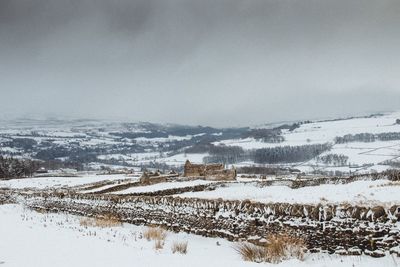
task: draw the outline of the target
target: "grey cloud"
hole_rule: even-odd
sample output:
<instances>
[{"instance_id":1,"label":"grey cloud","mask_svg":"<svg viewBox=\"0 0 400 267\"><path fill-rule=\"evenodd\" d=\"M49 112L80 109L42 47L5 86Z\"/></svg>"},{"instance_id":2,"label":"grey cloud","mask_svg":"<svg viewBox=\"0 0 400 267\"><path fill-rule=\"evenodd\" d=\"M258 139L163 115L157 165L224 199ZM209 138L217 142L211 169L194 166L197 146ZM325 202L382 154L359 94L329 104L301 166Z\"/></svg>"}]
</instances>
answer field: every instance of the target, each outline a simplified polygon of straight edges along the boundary
<instances>
[{"instance_id":1,"label":"grey cloud","mask_svg":"<svg viewBox=\"0 0 400 267\"><path fill-rule=\"evenodd\" d=\"M2 0L0 4L0 95L3 100L0 113L18 116L33 114L82 117L115 118L196 124L239 125L277 120L284 120L398 109L400 96L398 74L400 70L400 2L396 0L368 1L264 0L212 0L197 1L181 0L118 0L114 1L98 0Z\"/></svg>"}]
</instances>

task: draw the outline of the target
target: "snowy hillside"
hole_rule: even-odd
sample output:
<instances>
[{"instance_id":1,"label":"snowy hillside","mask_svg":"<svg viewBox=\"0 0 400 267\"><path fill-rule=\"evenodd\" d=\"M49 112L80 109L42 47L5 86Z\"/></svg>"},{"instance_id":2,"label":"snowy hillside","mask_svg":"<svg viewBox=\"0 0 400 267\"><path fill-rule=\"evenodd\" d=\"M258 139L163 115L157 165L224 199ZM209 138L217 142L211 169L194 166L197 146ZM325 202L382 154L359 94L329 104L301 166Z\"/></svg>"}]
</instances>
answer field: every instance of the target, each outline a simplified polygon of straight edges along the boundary
<instances>
[{"instance_id":1,"label":"snowy hillside","mask_svg":"<svg viewBox=\"0 0 400 267\"><path fill-rule=\"evenodd\" d=\"M313 144L332 143L332 148L328 151L324 152L320 156L331 154L343 155L348 157L347 163L341 166L331 166L335 164L325 164L314 159L306 162L302 162L292 165L301 170L307 172L317 169L337 171L338 170L346 172L381 171L392 167L386 163L392 161L396 161L400 156L400 139L390 140L376 140L369 142L358 142L338 143L334 140L338 137L367 133L371 134L400 133L400 124L395 122L400 118L400 112L396 112L380 115L374 115L367 117L343 119L314 122L309 122L302 124L297 128L291 131L283 129L282 134L284 141L279 143L267 143L253 138L224 140L214 143L215 145L239 146L245 149L253 149L268 148L282 146L297 146Z\"/></svg>"},{"instance_id":2,"label":"snowy hillside","mask_svg":"<svg viewBox=\"0 0 400 267\"><path fill-rule=\"evenodd\" d=\"M352 256L344 257L336 255L326 255L322 254L308 255L304 261L294 260L285 261L280 264L260 264L243 261L235 252L233 243L220 238L207 238L189 234L168 232L164 250L154 250L154 244L141 237L145 227L126 224L112 228L86 227L81 224L82 217L64 214L43 214L21 208L15 205L2 205L0 209L0 234L4 242L0 242L0 265L11 267L20 267L24 266L43 267L58 266L62 267L81 266L95 266L99 267L118 266L163 266L167 267L188 266L250 266L268 266L287 267L292 266L317 267L352 266L356 267L367 266L396 266L400 263L398 259L389 257L376 259L366 256ZM171 244L178 241L188 241L188 251L186 255L175 254L171 252ZM23 250L24 256L20 257Z\"/></svg>"},{"instance_id":3,"label":"snowy hillside","mask_svg":"<svg viewBox=\"0 0 400 267\"><path fill-rule=\"evenodd\" d=\"M312 172L331 174L342 174L382 171L399 165L400 149L400 112L393 112L362 117L321 121L306 121L280 125L278 124L254 127L234 128L217 128L197 126L166 125L147 123L132 123L83 120L68 121L60 120L23 120L2 122L0 129L0 155L41 160L56 168L67 167L83 170L106 168L140 167L150 167L162 169L176 168L180 169L187 159L195 163L210 162L222 162L228 165L232 164L238 167L255 165L264 166L290 167L307 173Z\"/></svg>"}]
</instances>

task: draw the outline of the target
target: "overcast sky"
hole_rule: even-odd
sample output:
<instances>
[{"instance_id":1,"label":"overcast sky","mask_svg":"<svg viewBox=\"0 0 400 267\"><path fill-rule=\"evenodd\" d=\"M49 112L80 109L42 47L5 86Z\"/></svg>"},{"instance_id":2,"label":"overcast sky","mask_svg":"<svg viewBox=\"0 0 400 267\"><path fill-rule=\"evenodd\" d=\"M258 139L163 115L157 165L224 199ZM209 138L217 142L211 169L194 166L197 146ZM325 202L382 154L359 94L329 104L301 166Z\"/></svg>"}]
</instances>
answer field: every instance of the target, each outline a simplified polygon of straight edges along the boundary
<instances>
[{"instance_id":1,"label":"overcast sky","mask_svg":"<svg viewBox=\"0 0 400 267\"><path fill-rule=\"evenodd\" d=\"M363 114L371 112L400 109L400 0L226 0L34 0L0 0L0 112L3 116L62 116L85 118L98 118L231 126L257 124L265 122Z\"/></svg>"}]
</instances>

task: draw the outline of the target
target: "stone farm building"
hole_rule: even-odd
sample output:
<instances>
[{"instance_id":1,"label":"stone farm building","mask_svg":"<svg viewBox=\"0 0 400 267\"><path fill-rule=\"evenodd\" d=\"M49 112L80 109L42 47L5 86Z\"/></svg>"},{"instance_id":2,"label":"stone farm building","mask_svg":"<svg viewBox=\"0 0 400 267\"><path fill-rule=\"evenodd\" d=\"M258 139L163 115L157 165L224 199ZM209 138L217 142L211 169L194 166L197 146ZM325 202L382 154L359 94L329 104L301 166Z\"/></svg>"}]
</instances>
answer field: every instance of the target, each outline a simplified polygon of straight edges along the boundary
<instances>
[{"instance_id":1,"label":"stone farm building","mask_svg":"<svg viewBox=\"0 0 400 267\"><path fill-rule=\"evenodd\" d=\"M224 164L193 164L188 160L187 160L184 167L184 177L198 177L203 178L206 180L235 180L236 178L236 171L233 167L233 169L225 169Z\"/></svg>"}]
</instances>

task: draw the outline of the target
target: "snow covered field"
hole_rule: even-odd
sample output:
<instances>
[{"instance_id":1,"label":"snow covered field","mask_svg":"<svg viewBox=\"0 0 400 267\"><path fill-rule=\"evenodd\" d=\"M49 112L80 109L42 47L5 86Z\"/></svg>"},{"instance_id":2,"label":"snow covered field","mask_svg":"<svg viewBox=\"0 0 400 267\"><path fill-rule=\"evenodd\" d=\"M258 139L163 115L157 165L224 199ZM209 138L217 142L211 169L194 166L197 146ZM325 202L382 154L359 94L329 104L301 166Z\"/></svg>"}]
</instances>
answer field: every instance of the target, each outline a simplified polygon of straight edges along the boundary
<instances>
[{"instance_id":1,"label":"snow covered field","mask_svg":"<svg viewBox=\"0 0 400 267\"><path fill-rule=\"evenodd\" d=\"M188 187L200 185L205 185L213 183L213 182L202 180L193 180L195 181L174 182L168 182L145 186L141 186L129 188L125 190L120 191L112 192L112 194L124 194L141 193L154 192L158 191L171 189Z\"/></svg>"},{"instance_id":2,"label":"snow covered field","mask_svg":"<svg viewBox=\"0 0 400 267\"><path fill-rule=\"evenodd\" d=\"M324 203L347 203L365 205L369 206L376 205L383 205L388 206L394 204L399 204L400 188L400 183L395 182L391 183L387 180L367 181L358 181L345 184L324 184L317 186L309 186L296 189L292 189L287 186L271 186L259 187L255 181L259 179L238 178L238 182L228 182L212 191L189 192L180 194L179 197L189 197L215 199L220 198L231 200L241 200L248 199L264 203L277 202L309 204ZM106 184L100 187L93 189L80 191L83 193L93 193L107 189L119 185L127 184L138 181L137 177L134 178L123 175L88 175L79 177L50 177L19 179L0 181L0 188L4 187L16 189L30 188L39 189L51 189L81 186L97 182L108 181L116 181L111 184ZM203 185L208 185L215 182L202 180L195 180L191 181L183 181L169 182L143 186L135 186L119 191L112 192L111 194L126 194L145 193Z\"/></svg>"},{"instance_id":3,"label":"snow covered field","mask_svg":"<svg viewBox=\"0 0 400 267\"><path fill-rule=\"evenodd\" d=\"M108 180L131 179L123 175L82 175L84 176L72 177L47 177L33 178L15 179L3 181L0 181L0 187L7 187L15 189L29 188L44 189L48 188L51 189L76 186L92 183L104 181Z\"/></svg>"},{"instance_id":4,"label":"snow covered field","mask_svg":"<svg viewBox=\"0 0 400 267\"><path fill-rule=\"evenodd\" d=\"M400 118L400 112L395 112L377 116L327 121L315 122L303 124L298 128L292 131L286 130L282 130L285 141L280 143L268 143L252 138L223 140L213 143L216 145L239 146L245 149L254 149L267 148L281 146L296 146L314 144L330 143L334 145L331 150L324 153L321 156L328 154L342 154L349 157L347 165L360 166L352 169L348 166L340 167L332 167L319 163L319 167L314 159L308 162L293 165L302 171L308 172L317 168L330 171L338 170L348 172L355 172L382 171L391 167L389 165L379 165L387 160L392 160L400 158L400 141L378 141L365 143L363 142L354 142L343 144L335 144L335 137L340 137L349 134L369 133L374 134L393 132L400 132L400 124L395 123L396 119ZM372 165L365 168L364 164Z\"/></svg>"},{"instance_id":5,"label":"snow covered field","mask_svg":"<svg viewBox=\"0 0 400 267\"><path fill-rule=\"evenodd\" d=\"M203 163L203 158L209 155L208 153L180 153L172 156L168 156L161 154L157 152L148 152L146 153L134 153L127 155L118 154L116 155L103 155L98 157L101 159L118 159L122 158L128 162L132 164L148 164L155 161L167 164L171 166L183 166L187 159L194 163Z\"/></svg>"},{"instance_id":6,"label":"snow covered field","mask_svg":"<svg viewBox=\"0 0 400 267\"><path fill-rule=\"evenodd\" d=\"M124 179L123 181L119 181L119 180L110 184L105 185L100 187L97 187L93 189L79 191L82 193L94 193L109 189L114 187L118 185L124 185L139 181L139 178L130 178L128 179Z\"/></svg>"},{"instance_id":7,"label":"snow covered field","mask_svg":"<svg viewBox=\"0 0 400 267\"><path fill-rule=\"evenodd\" d=\"M152 242L142 238L143 227L126 224L109 228L87 227L80 225L80 217L64 214L44 214L24 209L18 205L0 205L0 265L6 267L54 267L69 267L73 266L80 267L88 266L105 267L113 266L124 267L141 266L146 267L157 266L170 267L185 266L212 267L229 266L233 267L246 266L266 266L289 267L295 266L308 267L334 267L338 266L367 267L383 266L387 267L398 266L400 259L389 255L378 259L366 256L344 256L321 254L313 254L307 255L304 261L294 260L285 261L279 264L272 264L244 262L233 248L235 244L222 239L202 237L183 233L174 233L168 232L164 248L156 251ZM188 251L186 255L175 254L171 253L171 244L176 241L188 241Z\"/></svg>"},{"instance_id":8,"label":"snow covered field","mask_svg":"<svg viewBox=\"0 0 400 267\"><path fill-rule=\"evenodd\" d=\"M399 204L400 200L400 183L391 184L385 180L377 181L358 181L347 184L325 184L317 186L311 186L295 189L285 186L273 186L259 187L254 183L231 183L212 191L190 192L179 194L180 197L189 197L215 199L220 198L231 200L243 200L247 199L259 202L268 203L273 202L290 203L307 204L330 203L347 203L364 205L368 206L377 205L381 205L390 206L394 204Z\"/></svg>"}]
</instances>

